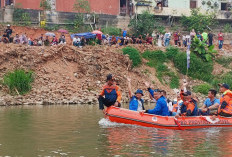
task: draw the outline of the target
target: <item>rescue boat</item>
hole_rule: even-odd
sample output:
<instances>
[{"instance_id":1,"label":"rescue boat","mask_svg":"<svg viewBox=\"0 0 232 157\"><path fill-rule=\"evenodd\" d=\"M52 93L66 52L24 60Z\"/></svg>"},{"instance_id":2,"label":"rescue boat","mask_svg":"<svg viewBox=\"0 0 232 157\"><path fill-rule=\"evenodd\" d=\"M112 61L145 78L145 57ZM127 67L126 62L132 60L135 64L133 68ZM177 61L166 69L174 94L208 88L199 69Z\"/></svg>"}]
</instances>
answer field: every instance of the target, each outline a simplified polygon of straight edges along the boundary
<instances>
[{"instance_id":1,"label":"rescue boat","mask_svg":"<svg viewBox=\"0 0 232 157\"><path fill-rule=\"evenodd\" d=\"M153 115L145 113L141 113L136 111L133 111L126 109L112 106L107 108L105 114L105 118L106 118L113 122L128 124L137 125L148 127L152 127L166 129L180 130L193 129L205 128L216 127L232 127L232 118L228 117L224 117L218 116L213 120L212 121L212 116L196 116L190 117L182 116L178 118L176 118L172 116L163 116Z\"/></svg>"}]
</instances>

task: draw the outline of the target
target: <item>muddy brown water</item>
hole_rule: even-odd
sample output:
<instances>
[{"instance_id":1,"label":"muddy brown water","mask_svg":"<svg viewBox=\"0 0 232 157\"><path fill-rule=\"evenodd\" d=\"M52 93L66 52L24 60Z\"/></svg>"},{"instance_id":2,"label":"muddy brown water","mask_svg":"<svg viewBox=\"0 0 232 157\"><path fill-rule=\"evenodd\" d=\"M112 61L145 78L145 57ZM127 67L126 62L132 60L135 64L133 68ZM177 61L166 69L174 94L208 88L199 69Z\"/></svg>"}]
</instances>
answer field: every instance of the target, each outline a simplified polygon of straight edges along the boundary
<instances>
[{"instance_id":1,"label":"muddy brown water","mask_svg":"<svg viewBox=\"0 0 232 157\"><path fill-rule=\"evenodd\" d=\"M62 156L79 157L96 157L113 156L117 157L122 156L205 156L228 156L232 155L232 128L218 128L202 129L186 131L182 131L166 130L136 126L120 124L110 122L103 118L102 112L99 111L97 105L75 105L71 106L61 105L53 106L33 106L3 107L0 108L0 157L6 156L29 157L58 157Z\"/></svg>"}]
</instances>

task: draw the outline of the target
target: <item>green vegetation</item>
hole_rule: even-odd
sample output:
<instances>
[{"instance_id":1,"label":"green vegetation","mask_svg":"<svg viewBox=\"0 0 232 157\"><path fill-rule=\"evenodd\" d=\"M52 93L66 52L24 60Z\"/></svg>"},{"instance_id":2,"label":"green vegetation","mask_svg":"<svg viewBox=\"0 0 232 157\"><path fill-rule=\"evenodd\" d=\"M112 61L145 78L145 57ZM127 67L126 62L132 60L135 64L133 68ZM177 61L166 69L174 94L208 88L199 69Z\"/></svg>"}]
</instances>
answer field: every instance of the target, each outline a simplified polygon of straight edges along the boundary
<instances>
[{"instance_id":1,"label":"green vegetation","mask_svg":"<svg viewBox=\"0 0 232 157\"><path fill-rule=\"evenodd\" d=\"M199 85L193 87L193 91L196 93L200 93L206 95L207 95L209 90L213 87L212 86L206 83L207 84L203 84Z\"/></svg>"},{"instance_id":2,"label":"green vegetation","mask_svg":"<svg viewBox=\"0 0 232 157\"><path fill-rule=\"evenodd\" d=\"M211 81L211 84L218 89L219 89L218 84L219 83L227 83L231 88L232 86L232 78L231 80L232 76L232 71L229 72L225 74L221 75L214 76L216 77L212 80L214 81Z\"/></svg>"},{"instance_id":3,"label":"green vegetation","mask_svg":"<svg viewBox=\"0 0 232 157\"><path fill-rule=\"evenodd\" d=\"M194 53L191 53L190 57L191 57L190 69L189 67L188 72L187 74L187 58L186 53L179 52L174 58L174 64L177 69L183 74L186 75L186 74L191 77L195 79L197 79L202 80L207 82L208 81L213 78L212 74L213 68L213 62L204 62L201 58L197 57Z\"/></svg>"},{"instance_id":4,"label":"green vegetation","mask_svg":"<svg viewBox=\"0 0 232 157\"><path fill-rule=\"evenodd\" d=\"M232 28L231 24L229 24L227 23L224 27L224 32L228 33L232 33Z\"/></svg>"},{"instance_id":5,"label":"green vegetation","mask_svg":"<svg viewBox=\"0 0 232 157\"><path fill-rule=\"evenodd\" d=\"M22 10L22 6L21 4L17 4L15 7L13 14L13 19L15 23L16 24L24 26L28 26L31 25L31 19L30 14L23 9Z\"/></svg>"},{"instance_id":6,"label":"green vegetation","mask_svg":"<svg viewBox=\"0 0 232 157\"><path fill-rule=\"evenodd\" d=\"M179 53L179 49L176 47L171 46L167 48L166 51L166 55L168 59L173 61L174 57Z\"/></svg>"},{"instance_id":7,"label":"green vegetation","mask_svg":"<svg viewBox=\"0 0 232 157\"><path fill-rule=\"evenodd\" d=\"M192 42L191 47L191 52L193 52L203 60L208 62L213 60L211 59L215 57L214 54L218 52L215 50L214 49L214 45L211 45L209 48L205 41L202 41L196 37L195 37Z\"/></svg>"},{"instance_id":8,"label":"green vegetation","mask_svg":"<svg viewBox=\"0 0 232 157\"><path fill-rule=\"evenodd\" d=\"M51 8L51 7L50 3L46 0L41 0L40 3L40 8L43 10L50 10Z\"/></svg>"},{"instance_id":9,"label":"green vegetation","mask_svg":"<svg viewBox=\"0 0 232 157\"><path fill-rule=\"evenodd\" d=\"M142 12L144 13L138 15L136 20L136 16L130 20L130 24L128 25L131 29L131 30L136 36L143 35L143 36L149 33L149 34L153 34L152 33L155 28L156 21L153 14L151 14L147 11Z\"/></svg>"},{"instance_id":10,"label":"green vegetation","mask_svg":"<svg viewBox=\"0 0 232 157\"><path fill-rule=\"evenodd\" d=\"M121 36L122 34L122 30L120 28L114 27L105 27L107 28L103 28L102 31L104 34L113 35L117 36Z\"/></svg>"},{"instance_id":11,"label":"green vegetation","mask_svg":"<svg viewBox=\"0 0 232 157\"><path fill-rule=\"evenodd\" d=\"M157 77L160 81L160 82L168 84L172 88L179 88L179 77L166 66L168 65L165 65L166 60L167 62L167 57L165 53L163 51L159 50L157 51L146 51L141 55L146 59L150 61L147 64L148 66L153 67L156 69L157 73Z\"/></svg>"},{"instance_id":12,"label":"green vegetation","mask_svg":"<svg viewBox=\"0 0 232 157\"><path fill-rule=\"evenodd\" d=\"M142 62L142 59L140 54L138 50L134 48L128 46L128 47L123 48L122 50L124 55L128 54L130 59L131 61L132 59L133 67L139 66Z\"/></svg>"},{"instance_id":13,"label":"green vegetation","mask_svg":"<svg viewBox=\"0 0 232 157\"><path fill-rule=\"evenodd\" d=\"M215 61L220 64L224 67L226 68L230 67L230 65L232 62L232 57L218 57L220 58L216 58Z\"/></svg>"},{"instance_id":14,"label":"green vegetation","mask_svg":"<svg viewBox=\"0 0 232 157\"><path fill-rule=\"evenodd\" d=\"M183 15L182 16L180 20L181 23L184 28L189 31L193 29L195 29L195 31L199 31L202 32L210 27L216 26L217 22L215 19L216 17L215 13L209 12L205 13L207 14L200 13L199 9L193 9L191 12L191 16L187 16Z\"/></svg>"},{"instance_id":15,"label":"green vegetation","mask_svg":"<svg viewBox=\"0 0 232 157\"><path fill-rule=\"evenodd\" d=\"M17 69L12 72L10 72L4 75L3 82L3 84L7 86L9 89L11 94L13 94L17 93L21 95L25 94L31 90L31 84L34 80L33 76L33 72L31 71L27 72L23 70L19 69Z\"/></svg>"}]
</instances>

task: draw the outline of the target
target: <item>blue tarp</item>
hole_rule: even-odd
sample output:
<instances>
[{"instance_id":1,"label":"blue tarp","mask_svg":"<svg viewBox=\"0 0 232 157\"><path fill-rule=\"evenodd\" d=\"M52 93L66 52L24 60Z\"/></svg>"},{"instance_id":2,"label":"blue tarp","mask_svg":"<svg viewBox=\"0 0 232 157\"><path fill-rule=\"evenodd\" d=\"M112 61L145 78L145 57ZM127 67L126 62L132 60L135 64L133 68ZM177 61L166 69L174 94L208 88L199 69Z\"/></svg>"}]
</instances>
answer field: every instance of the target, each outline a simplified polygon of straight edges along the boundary
<instances>
[{"instance_id":1,"label":"blue tarp","mask_svg":"<svg viewBox=\"0 0 232 157\"><path fill-rule=\"evenodd\" d=\"M96 34L92 34L91 32L85 32L87 33L83 33L71 34L71 37L73 40L74 36L82 37L85 37L87 39L94 39L96 36Z\"/></svg>"}]
</instances>

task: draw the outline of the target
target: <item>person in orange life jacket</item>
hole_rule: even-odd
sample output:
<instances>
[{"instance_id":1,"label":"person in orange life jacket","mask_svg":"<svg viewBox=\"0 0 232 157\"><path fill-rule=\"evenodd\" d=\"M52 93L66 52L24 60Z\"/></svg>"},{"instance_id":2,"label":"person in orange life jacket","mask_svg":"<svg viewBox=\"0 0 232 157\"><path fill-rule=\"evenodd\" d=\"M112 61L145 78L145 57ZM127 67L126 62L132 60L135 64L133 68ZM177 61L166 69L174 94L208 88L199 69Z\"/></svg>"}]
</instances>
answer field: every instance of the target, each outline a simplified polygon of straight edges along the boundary
<instances>
[{"instance_id":1,"label":"person in orange life jacket","mask_svg":"<svg viewBox=\"0 0 232 157\"><path fill-rule=\"evenodd\" d=\"M180 109L183 103L183 101L180 96L178 92L177 95L178 93L177 97L176 101L175 99L173 103L172 116L175 116L179 114L180 113Z\"/></svg>"},{"instance_id":2,"label":"person in orange life jacket","mask_svg":"<svg viewBox=\"0 0 232 157\"><path fill-rule=\"evenodd\" d=\"M131 84L131 79L129 78L127 78L128 82L128 88L130 101L129 105L129 109L135 111L140 111L145 110L144 105L144 100L142 99L143 93L144 92L140 89L138 89L135 93L135 95L132 95Z\"/></svg>"},{"instance_id":3,"label":"person in orange life jacket","mask_svg":"<svg viewBox=\"0 0 232 157\"><path fill-rule=\"evenodd\" d=\"M181 105L180 112L181 112L180 115L189 116L197 116L197 112L198 110L197 105L197 101L192 98L192 95L190 91L186 91L188 92L183 93L183 104Z\"/></svg>"},{"instance_id":4,"label":"person in orange life jacket","mask_svg":"<svg viewBox=\"0 0 232 157\"><path fill-rule=\"evenodd\" d=\"M120 104L121 98L121 93L118 86L116 85L112 74L108 74L110 75L107 75L107 83L108 84L104 85L103 89L98 97L99 105L99 109L104 111L104 104L107 108L108 107L112 106L119 107L122 105ZM106 97L103 97L104 96Z\"/></svg>"},{"instance_id":5,"label":"person in orange life jacket","mask_svg":"<svg viewBox=\"0 0 232 157\"><path fill-rule=\"evenodd\" d=\"M218 109L220 103L219 99L216 98L217 91L213 89L211 89L211 91L210 89L208 93L208 97L205 101L203 106L198 110L198 114L201 115L209 115L210 113L210 111L217 109Z\"/></svg>"},{"instance_id":6,"label":"person in orange life jacket","mask_svg":"<svg viewBox=\"0 0 232 157\"><path fill-rule=\"evenodd\" d=\"M148 88L148 90L151 95L156 101L156 105L154 109L148 110L144 110L140 112L142 113L146 113L158 115L164 116L168 116L170 115L169 112L166 99L162 94L160 90L158 89L153 90L150 88L148 83L145 83L145 84Z\"/></svg>"},{"instance_id":7,"label":"person in orange life jacket","mask_svg":"<svg viewBox=\"0 0 232 157\"><path fill-rule=\"evenodd\" d=\"M223 93L220 99L220 105L218 109L218 114L222 116L229 117L231 117L232 115L232 91L228 89L230 88L229 85L224 83L225 84L219 84L220 88L220 92Z\"/></svg>"}]
</instances>

